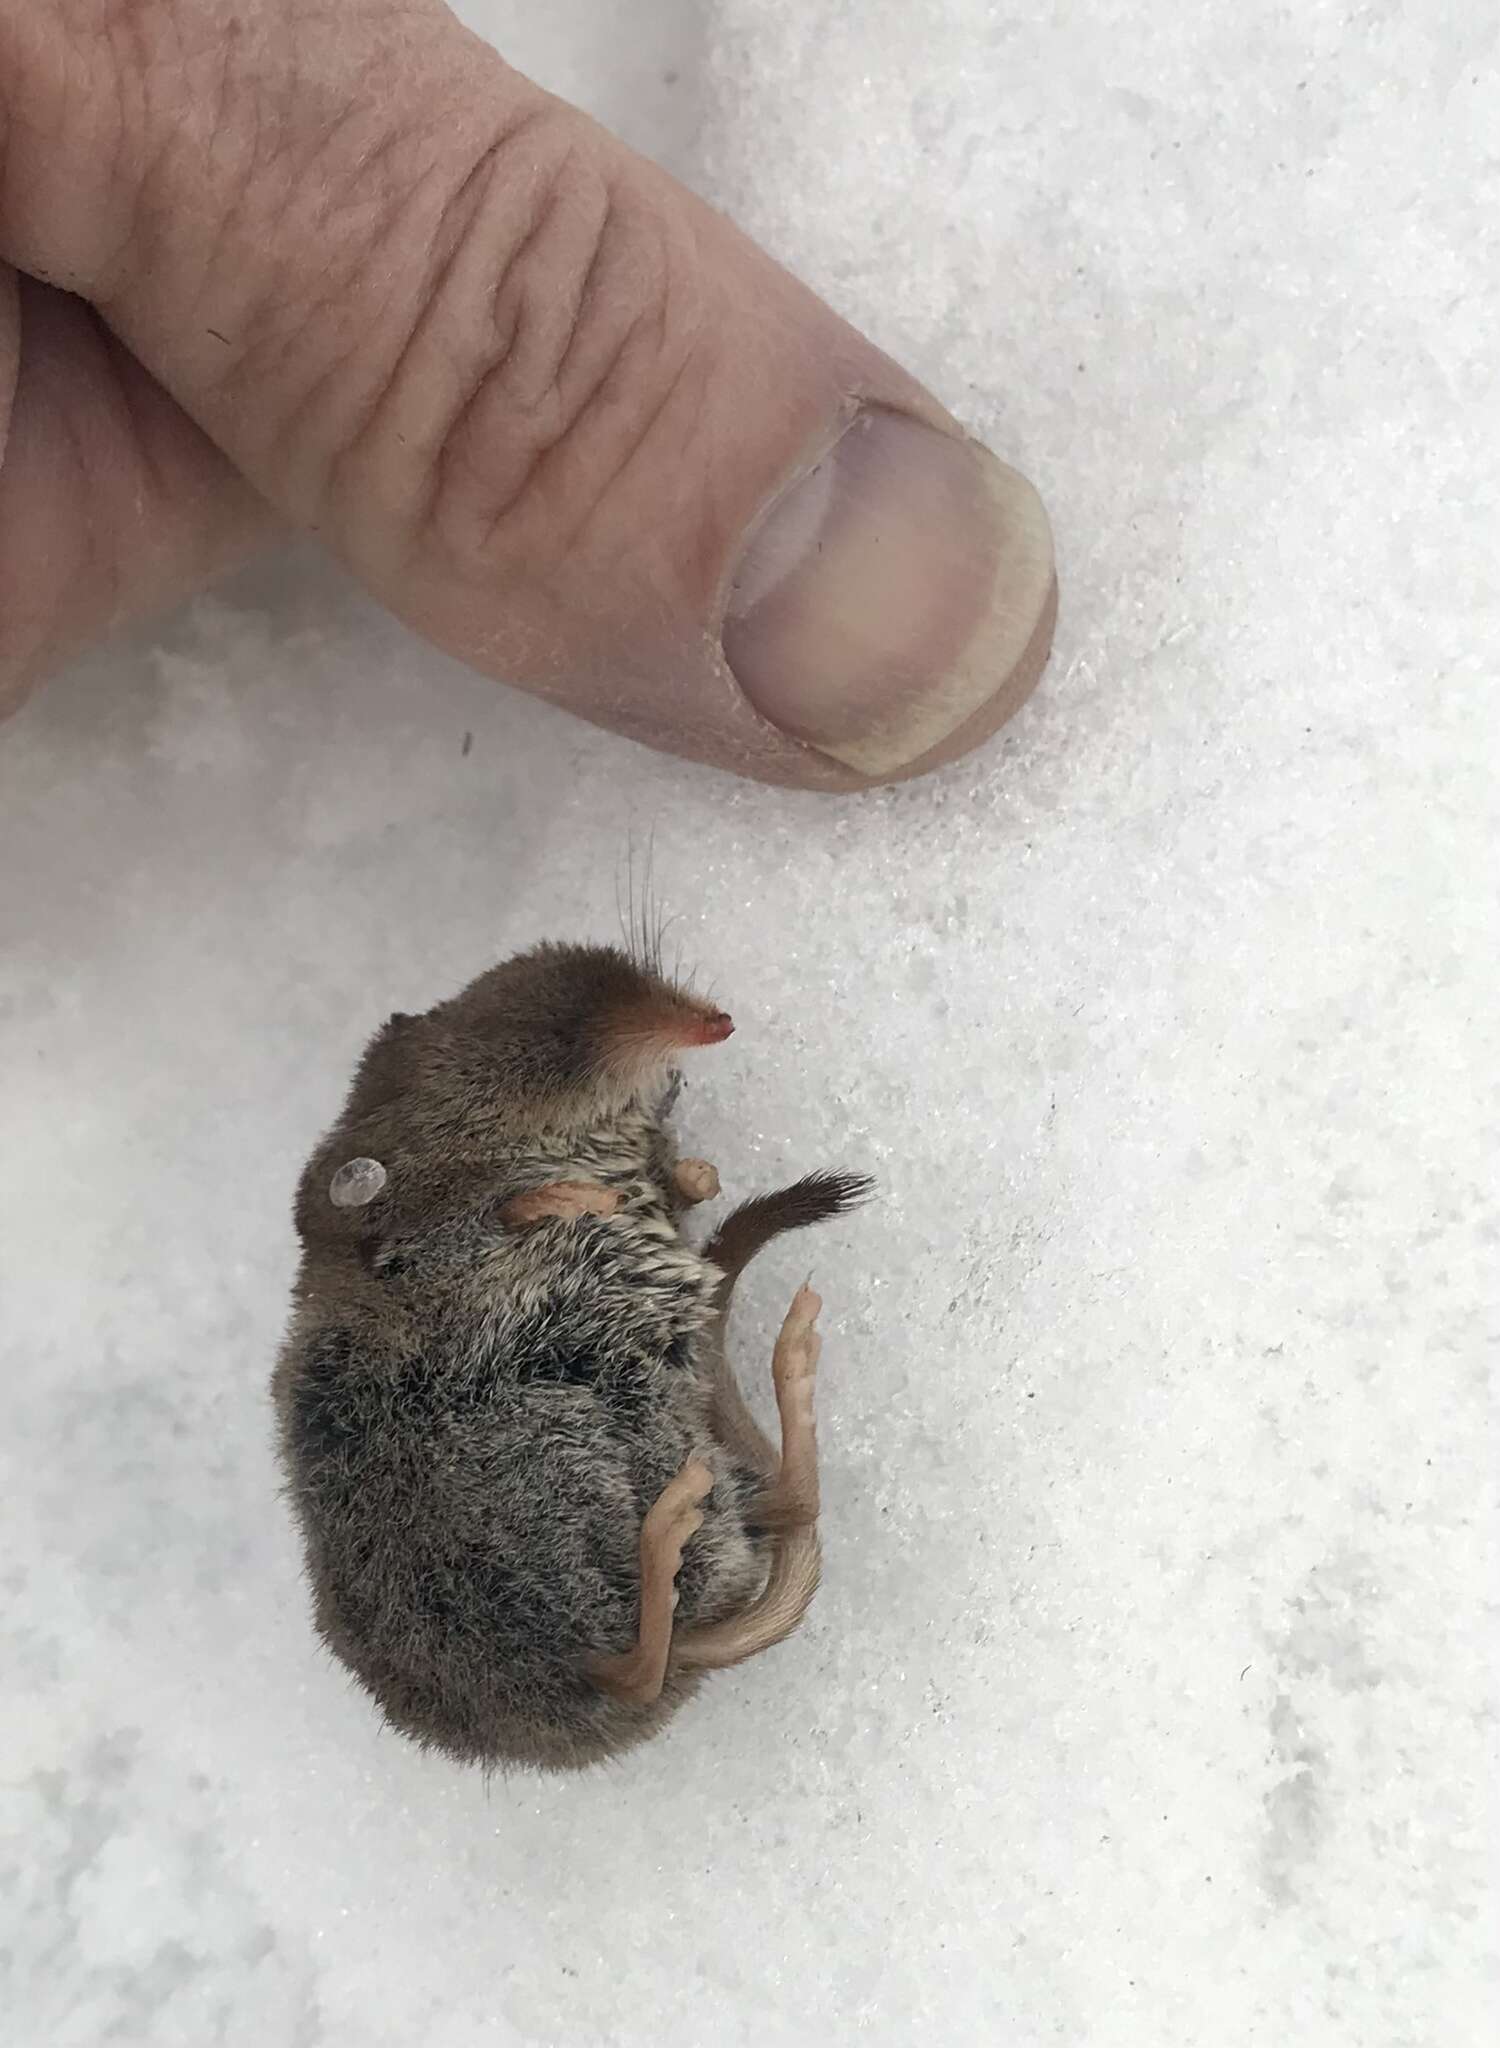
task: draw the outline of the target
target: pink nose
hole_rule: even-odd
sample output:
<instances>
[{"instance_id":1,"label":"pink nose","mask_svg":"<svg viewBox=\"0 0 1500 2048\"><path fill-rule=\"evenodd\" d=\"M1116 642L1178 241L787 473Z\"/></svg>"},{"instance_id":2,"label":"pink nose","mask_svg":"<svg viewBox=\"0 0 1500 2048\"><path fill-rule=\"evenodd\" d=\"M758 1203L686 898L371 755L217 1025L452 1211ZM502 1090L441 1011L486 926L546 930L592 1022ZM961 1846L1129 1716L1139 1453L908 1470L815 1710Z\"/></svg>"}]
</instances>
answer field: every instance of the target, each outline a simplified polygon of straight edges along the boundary
<instances>
[{"instance_id":1,"label":"pink nose","mask_svg":"<svg viewBox=\"0 0 1500 2048\"><path fill-rule=\"evenodd\" d=\"M706 1046L722 1042L732 1034L735 1025L729 1015L722 1011L714 1011L705 1016L698 1028L696 1043Z\"/></svg>"}]
</instances>

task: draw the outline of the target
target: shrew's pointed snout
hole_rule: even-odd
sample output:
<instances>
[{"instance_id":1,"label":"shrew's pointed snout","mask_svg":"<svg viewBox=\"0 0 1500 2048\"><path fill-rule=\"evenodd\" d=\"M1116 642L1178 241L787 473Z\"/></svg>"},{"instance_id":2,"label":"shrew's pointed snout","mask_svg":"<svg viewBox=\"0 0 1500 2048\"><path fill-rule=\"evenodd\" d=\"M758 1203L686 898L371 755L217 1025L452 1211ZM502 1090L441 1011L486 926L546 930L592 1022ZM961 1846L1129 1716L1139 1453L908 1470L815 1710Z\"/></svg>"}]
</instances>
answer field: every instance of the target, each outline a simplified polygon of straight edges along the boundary
<instances>
[{"instance_id":1,"label":"shrew's pointed snout","mask_svg":"<svg viewBox=\"0 0 1500 2048\"><path fill-rule=\"evenodd\" d=\"M683 1043L701 1046L707 1046L721 1043L733 1033L735 1027L732 1018L723 1010L711 1010L704 1015L696 1036Z\"/></svg>"},{"instance_id":2,"label":"shrew's pointed snout","mask_svg":"<svg viewBox=\"0 0 1500 2048\"><path fill-rule=\"evenodd\" d=\"M668 1063L681 1052L720 1044L733 1033L733 1021L724 1010L670 984L652 979L611 1007L600 1026L606 1062L617 1073L634 1076L653 1065Z\"/></svg>"}]
</instances>

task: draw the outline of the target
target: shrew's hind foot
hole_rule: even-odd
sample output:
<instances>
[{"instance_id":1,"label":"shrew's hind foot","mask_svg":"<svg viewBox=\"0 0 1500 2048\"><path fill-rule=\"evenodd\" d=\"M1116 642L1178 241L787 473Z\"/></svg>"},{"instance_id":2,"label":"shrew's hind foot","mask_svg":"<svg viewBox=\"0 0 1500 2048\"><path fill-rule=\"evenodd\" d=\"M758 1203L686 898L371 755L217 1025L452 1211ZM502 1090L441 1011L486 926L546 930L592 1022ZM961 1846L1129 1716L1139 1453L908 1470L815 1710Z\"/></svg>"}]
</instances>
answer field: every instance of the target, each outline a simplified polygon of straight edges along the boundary
<instances>
[{"instance_id":1,"label":"shrew's hind foot","mask_svg":"<svg viewBox=\"0 0 1500 2048\"><path fill-rule=\"evenodd\" d=\"M711 1491L714 1479L708 1467L697 1459L689 1461L665 1487L643 1519L640 1542L640 1616L636 1646L623 1653L593 1657L586 1666L589 1677L603 1690L626 1704L650 1706L660 1694L670 1653L676 1579L686 1544L703 1524L702 1503Z\"/></svg>"}]
</instances>

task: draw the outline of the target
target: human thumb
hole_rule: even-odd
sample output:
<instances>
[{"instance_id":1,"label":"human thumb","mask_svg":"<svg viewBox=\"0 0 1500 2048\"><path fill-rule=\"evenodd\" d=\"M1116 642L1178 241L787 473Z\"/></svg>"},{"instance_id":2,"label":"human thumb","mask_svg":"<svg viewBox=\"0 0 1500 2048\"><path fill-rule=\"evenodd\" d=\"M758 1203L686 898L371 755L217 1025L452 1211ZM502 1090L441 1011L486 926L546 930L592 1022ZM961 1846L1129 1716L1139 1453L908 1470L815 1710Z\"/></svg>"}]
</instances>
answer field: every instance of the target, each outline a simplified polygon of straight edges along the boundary
<instances>
[{"instance_id":1,"label":"human thumb","mask_svg":"<svg viewBox=\"0 0 1500 2048\"><path fill-rule=\"evenodd\" d=\"M123 21L115 0L39 10L0 0L0 32L13 101L0 197L0 255L84 297L271 506L321 537L394 612L464 661L654 746L784 784L847 790L920 772L972 747L1016 708L1045 661L1056 599L1049 531L1035 491L971 440L930 395L708 207L579 114L516 74L435 0L355 0L335 10L297 0L141 0Z\"/></svg>"}]
</instances>

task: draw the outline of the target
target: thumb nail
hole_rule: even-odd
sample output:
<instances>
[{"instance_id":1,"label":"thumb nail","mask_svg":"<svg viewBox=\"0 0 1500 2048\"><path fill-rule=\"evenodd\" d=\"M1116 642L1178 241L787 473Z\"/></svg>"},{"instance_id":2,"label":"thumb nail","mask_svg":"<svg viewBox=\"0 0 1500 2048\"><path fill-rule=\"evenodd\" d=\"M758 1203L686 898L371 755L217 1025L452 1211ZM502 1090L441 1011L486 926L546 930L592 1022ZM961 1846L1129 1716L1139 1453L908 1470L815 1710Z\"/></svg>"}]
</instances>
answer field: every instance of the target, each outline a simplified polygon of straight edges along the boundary
<instances>
[{"instance_id":1,"label":"thumb nail","mask_svg":"<svg viewBox=\"0 0 1500 2048\"><path fill-rule=\"evenodd\" d=\"M980 447L892 410L872 407L860 413L824 457L782 493L752 532L732 581L722 636L725 659L749 701L776 727L873 779L909 774L964 751L1002 723L1028 694L1046 660L1055 610L1053 551L1047 517L1033 486Z\"/></svg>"}]
</instances>

